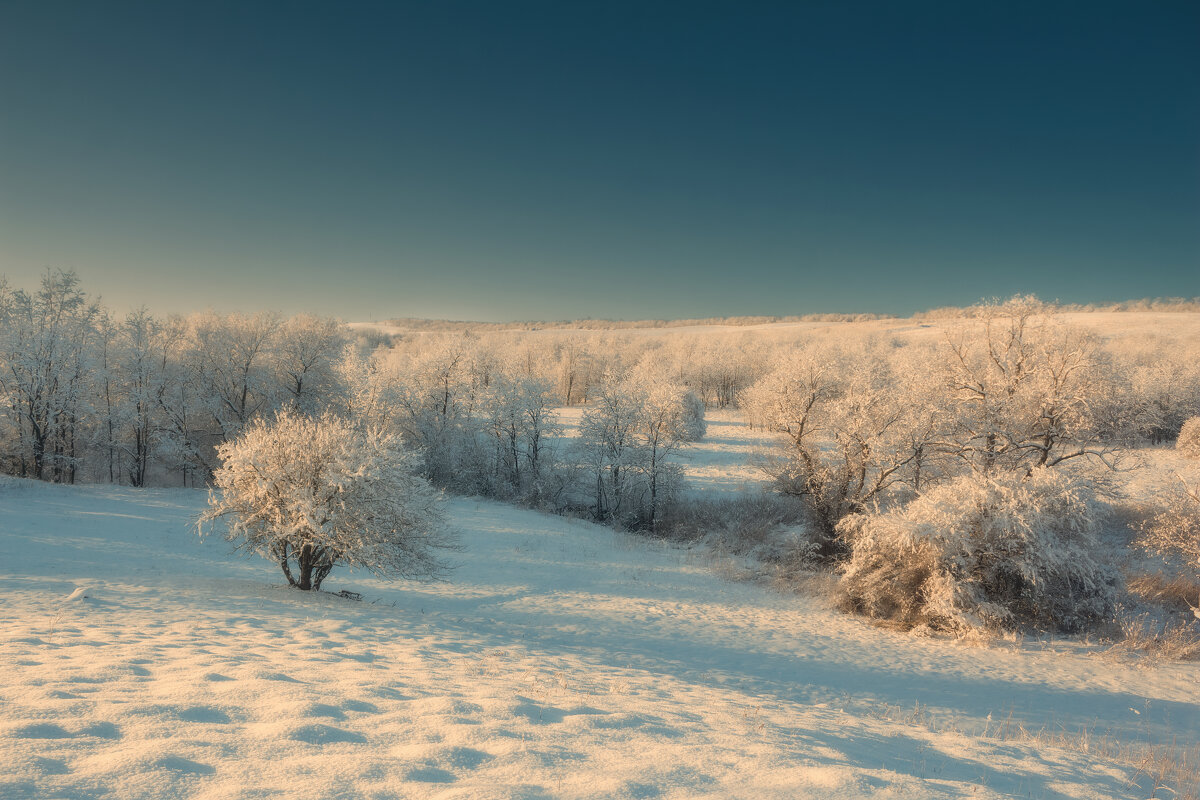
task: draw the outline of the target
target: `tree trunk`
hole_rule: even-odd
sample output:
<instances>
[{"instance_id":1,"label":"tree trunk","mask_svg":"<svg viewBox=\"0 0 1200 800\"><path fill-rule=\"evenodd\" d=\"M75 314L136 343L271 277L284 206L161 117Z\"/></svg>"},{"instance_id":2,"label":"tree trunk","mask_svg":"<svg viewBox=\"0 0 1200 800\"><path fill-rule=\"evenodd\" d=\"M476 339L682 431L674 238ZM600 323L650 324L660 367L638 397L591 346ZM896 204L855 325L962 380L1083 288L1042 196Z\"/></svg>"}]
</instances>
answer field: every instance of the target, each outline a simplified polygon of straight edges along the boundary
<instances>
[{"instance_id":1,"label":"tree trunk","mask_svg":"<svg viewBox=\"0 0 1200 800\"><path fill-rule=\"evenodd\" d=\"M313 565L313 549L311 545L306 544L301 548L298 560L300 575L298 586L301 590L313 590L312 580Z\"/></svg>"}]
</instances>

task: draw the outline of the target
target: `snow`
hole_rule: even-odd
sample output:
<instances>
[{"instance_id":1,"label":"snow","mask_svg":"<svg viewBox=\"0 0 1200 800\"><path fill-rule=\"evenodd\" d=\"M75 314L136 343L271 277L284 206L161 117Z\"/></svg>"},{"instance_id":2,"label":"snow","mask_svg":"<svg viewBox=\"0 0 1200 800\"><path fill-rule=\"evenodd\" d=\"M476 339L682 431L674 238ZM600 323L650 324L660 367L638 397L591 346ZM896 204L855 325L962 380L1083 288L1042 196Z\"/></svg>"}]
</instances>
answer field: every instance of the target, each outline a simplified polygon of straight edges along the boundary
<instances>
[{"instance_id":1,"label":"snow","mask_svg":"<svg viewBox=\"0 0 1200 800\"><path fill-rule=\"evenodd\" d=\"M362 592L363 602L287 589L272 563L232 556L222 540L197 538L191 522L206 502L204 491L53 486L7 479L0 491L0 798L683 798L937 798L948 797L1145 798L1151 786L1133 770L1088 754L1084 748L980 735L986 729L1089 730L1093 737L1193 746L1200 738L1196 664L1129 665L1098 658L1083 645L1062 641L975 647L881 630L827 608L822 601L718 579L699 551L680 550L598 526L468 498L449 502L450 517L462 536L458 568L447 583L388 582L338 568L325 586Z\"/></svg>"}]
</instances>

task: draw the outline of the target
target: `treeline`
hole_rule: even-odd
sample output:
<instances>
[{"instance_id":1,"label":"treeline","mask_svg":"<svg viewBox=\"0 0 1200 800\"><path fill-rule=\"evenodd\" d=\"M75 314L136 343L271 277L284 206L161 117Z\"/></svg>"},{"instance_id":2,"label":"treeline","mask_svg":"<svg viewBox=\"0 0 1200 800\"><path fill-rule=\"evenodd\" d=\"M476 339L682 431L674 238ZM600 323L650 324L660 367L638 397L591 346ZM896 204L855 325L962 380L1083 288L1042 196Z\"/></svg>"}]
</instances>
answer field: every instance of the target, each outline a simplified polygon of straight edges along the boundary
<instances>
[{"instance_id":1,"label":"treeline","mask_svg":"<svg viewBox=\"0 0 1200 800\"><path fill-rule=\"evenodd\" d=\"M1200 312L1200 298L1173 298L1146 298L1109 303L1076 304L1070 303L1056 303L1056 311L1068 313L1125 312L1174 312L1195 313ZM912 318L919 321L973 318L980 315L988 303L962 307L943 307L916 313Z\"/></svg>"},{"instance_id":2,"label":"treeline","mask_svg":"<svg viewBox=\"0 0 1200 800\"><path fill-rule=\"evenodd\" d=\"M364 415L402 432L408 445L420 449L428 476L440 486L558 506L585 505L601 516L657 517L663 490L675 481L661 451L694 437L704 409L744 406L751 420L803 439L814 431L837 432L811 454L826 459L825 445L845 436L862 437L862 419L833 415L795 431L795 421L780 421L781 406L809 393L823 401L835 395L878 407L881 397L942 422L967 401L946 389L954 383L944 366L966 358L958 350L999 324L998 307L1011 316L1021 303L1035 305L1038 337L1024 345L1044 354L1067 346L1049 338L1055 308L1026 298L1006 305L984 304L945 329L942 339L867 335L859 328L686 331L653 337L630 331L559 331L409 332L392 336L350 329L335 320L305 315L286 318L272 313L158 317L142 309L118 318L85 292L73 272L47 272L32 292L0 283L0 469L9 474L61 482L104 481L137 485L204 485L216 467L216 447L238 435L249 422L288 406L310 414L327 410ZM1072 432L1083 426L1108 443L1170 440L1186 418L1200 413L1200 371L1193 352L1165 335L1100 340L1079 334L1080 364L1041 364L1035 374L1088 374L1088 383L1071 402L1088 414L1068 417ZM940 474L947 448L916 439L921 451L909 464L914 491ZM578 447L564 453L557 407L587 406ZM852 485L868 501L875 468L855 463ZM1058 421L1063 398L1054 394L1038 412ZM676 415L669 425L649 422L658 408ZM909 473L891 469L882 483L893 483ZM1021 452L1035 451L1034 442L1022 440ZM868 451L884 452L874 439Z\"/></svg>"},{"instance_id":3,"label":"treeline","mask_svg":"<svg viewBox=\"0 0 1200 800\"><path fill-rule=\"evenodd\" d=\"M214 467L215 446L237 435L249 421L286 404L312 410L328 403L339 387L336 366L349 339L338 321L305 315L284 318L272 313L220 315L209 313L161 318L141 309L118 319L82 290L75 273L48 272L35 292L14 289L0 279L0 393L5 411L0 427L0 467L9 474L57 482L104 481L142 486L152 482L194 485L208 481Z\"/></svg>"},{"instance_id":4,"label":"treeline","mask_svg":"<svg viewBox=\"0 0 1200 800\"><path fill-rule=\"evenodd\" d=\"M205 485L218 467L218 447L236 438L251 423L289 409L312 416L328 412L401 434L406 445L420 453L425 474L440 487L557 508L576 507L631 527L654 526L662 503L677 486L677 468L666 457L684 442L702 436L704 403L669 362L654 359L647 349L626 348L609 341L491 338L468 334L385 337L354 334L337 320L304 315L285 318L271 313L156 317L143 309L119 319L84 292L75 273L47 272L34 292L0 283L0 467L7 474L58 482L104 481L134 485ZM709 358L684 370L716 404L730 404L747 377L728 351L714 348ZM556 406L589 403L573 446L563 447Z\"/></svg>"},{"instance_id":5,"label":"treeline","mask_svg":"<svg viewBox=\"0 0 1200 800\"><path fill-rule=\"evenodd\" d=\"M396 318L387 320L383 323L399 331L428 332L463 332L569 330L585 331L651 329L716 326L729 327L744 327L783 323L815 322L834 323L893 319L889 315L870 313L814 313L805 315L771 316L743 316L655 320L625 320L591 319L548 321L489 322L436 320L417 318Z\"/></svg>"}]
</instances>

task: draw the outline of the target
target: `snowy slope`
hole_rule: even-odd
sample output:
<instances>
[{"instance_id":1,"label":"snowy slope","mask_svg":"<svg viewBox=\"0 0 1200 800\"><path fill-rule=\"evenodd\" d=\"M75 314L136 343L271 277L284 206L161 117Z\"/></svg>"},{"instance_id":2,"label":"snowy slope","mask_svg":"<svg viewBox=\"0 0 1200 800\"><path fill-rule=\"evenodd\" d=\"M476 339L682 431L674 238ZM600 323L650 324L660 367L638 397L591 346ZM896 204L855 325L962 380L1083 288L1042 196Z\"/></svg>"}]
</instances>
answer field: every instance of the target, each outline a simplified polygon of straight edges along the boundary
<instances>
[{"instance_id":1,"label":"snowy slope","mask_svg":"<svg viewBox=\"0 0 1200 800\"><path fill-rule=\"evenodd\" d=\"M985 727L1077 728L1134 741L1200 741L1196 664L1133 668L1090 657L1079 647L974 648L878 630L808 600L717 579L699 557L594 526L481 501L454 500L450 507L464 544L452 582L433 585L387 582L337 569L326 588L360 590L364 603L286 589L272 564L230 556L220 539L197 540L189 521L205 501L202 491L50 486L11 481L0 488L0 798L529 798L562 797L930 798L951 797L1144 798L1133 773L1080 751L974 736Z\"/></svg>"}]
</instances>

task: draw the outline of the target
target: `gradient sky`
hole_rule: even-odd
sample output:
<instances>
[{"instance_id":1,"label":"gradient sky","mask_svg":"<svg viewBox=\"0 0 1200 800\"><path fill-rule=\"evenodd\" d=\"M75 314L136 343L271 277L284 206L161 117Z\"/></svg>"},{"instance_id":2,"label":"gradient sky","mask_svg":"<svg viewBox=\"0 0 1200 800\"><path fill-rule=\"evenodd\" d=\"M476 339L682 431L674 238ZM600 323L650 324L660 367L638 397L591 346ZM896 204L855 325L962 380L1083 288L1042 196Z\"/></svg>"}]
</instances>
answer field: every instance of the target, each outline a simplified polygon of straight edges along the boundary
<instances>
[{"instance_id":1,"label":"gradient sky","mask_svg":"<svg viewBox=\"0 0 1200 800\"><path fill-rule=\"evenodd\" d=\"M633 318L856 311L899 313L1021 292L1076 302L1200 294L1200 3L1194 2L679 2L541 2L318 3L0 0L0 274L29 287L46 267L73 269L114 308L318 311L352 320L407 316L492 320L594 317Z\"/></svg>"}]
</instances>

